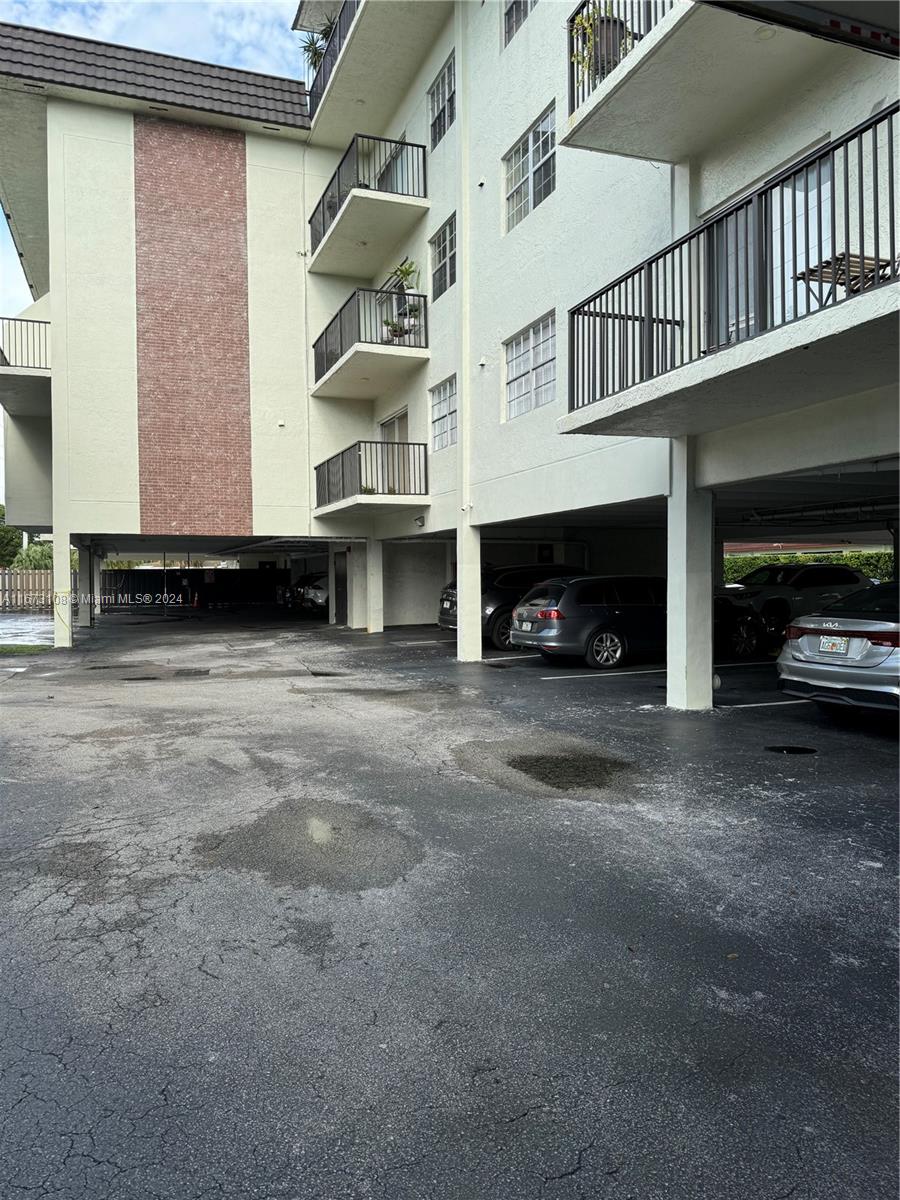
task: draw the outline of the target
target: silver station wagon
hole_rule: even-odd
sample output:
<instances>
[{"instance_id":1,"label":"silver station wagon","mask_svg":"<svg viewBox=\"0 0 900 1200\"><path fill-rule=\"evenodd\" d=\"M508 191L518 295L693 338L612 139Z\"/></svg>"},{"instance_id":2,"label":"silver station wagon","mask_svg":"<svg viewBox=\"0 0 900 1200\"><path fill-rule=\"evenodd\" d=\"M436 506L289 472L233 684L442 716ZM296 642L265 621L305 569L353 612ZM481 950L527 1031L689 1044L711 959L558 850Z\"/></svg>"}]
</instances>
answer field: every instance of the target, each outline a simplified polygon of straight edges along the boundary
<instances>
[{"instance_id":1,"label":"silver station wagon","mask_svg":"<svg viewBox=\"0 0 900 1200\"><path fill-rule=\"evenodd\" d=\"M779 687L784 693L810 699L827 711L853 706L897 710L900 694L900 617L898 613L898 584L888 583L873 586L856 592L815 614L798 618L787 627L785 644L778 661Z\"/></svg>"}]
</instances>

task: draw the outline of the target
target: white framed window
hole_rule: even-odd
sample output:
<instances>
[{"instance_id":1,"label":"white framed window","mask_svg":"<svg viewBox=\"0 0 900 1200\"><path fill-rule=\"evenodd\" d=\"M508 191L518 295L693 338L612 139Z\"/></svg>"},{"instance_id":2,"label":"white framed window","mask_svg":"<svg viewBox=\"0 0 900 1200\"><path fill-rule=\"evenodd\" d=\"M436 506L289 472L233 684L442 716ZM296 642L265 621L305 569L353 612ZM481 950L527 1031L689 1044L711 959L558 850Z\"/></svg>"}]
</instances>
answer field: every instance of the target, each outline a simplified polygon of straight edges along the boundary
<instances>
[{"instance_id":1,"label":"white framed window","mask_svg":"<svg viewBox=\"0 0 900 1200\"><path fill-rule=\"evenodd\" d=\"M428 92L431 135L431 149L434 150L455 120L455 51L451 53Z\"/></svg>"},{"instance_id":2,"label":"white framed window","mask_svg":"<svg viewBox=\"0 0 900 1200\"><path fill-rule=\"evenodd\" d=\"M440 228L430 241L432 264L432 299L436 300L456 282L456 236L455 213Z\"/></svg>"},{"instance_id":3,"label":"white framed window","mask_svg":"<svg viewBox=\"0 0 900 1200\"><path fill-rule=\"evenodd\" d=\"M457 421L457 377L454 375L430 390L431 402L432 436L432 449L436 451L457 443L458 426Z\"/></svg>"},{"instance_id":4,"label":"white framed window","mask_svg":"<svg viewBox=\"0 0 900 1200\"><path fill-rule=\"evenodd\" d=\"M550 313L505 343L506 357L506 385L507 419L511 419L556 400L556 340L555 313Z\"/></svg>"},{"instance_id":5,"label":"white framed window","mask_svg":"<svg viewBox=\"0 0 900 1200\"><path fill-rule=\"evenodd\" d=\"M508 45L512 38L522 25L537 2L537 0L505 0L503 14L503 42L504 46Z\"/></svg>"},{"instance_id":6,"label":"white framed window","mask_svg":"<svg viewBox=\"0 0 900 1200\"><path fill-rule=\"evenodd\" d=\"M506 208L507 232L515 227L530 211L538 206L555 188L555 104L552 104L518 142L504 159L506 175Z\"/></svg>"}]
</instances>

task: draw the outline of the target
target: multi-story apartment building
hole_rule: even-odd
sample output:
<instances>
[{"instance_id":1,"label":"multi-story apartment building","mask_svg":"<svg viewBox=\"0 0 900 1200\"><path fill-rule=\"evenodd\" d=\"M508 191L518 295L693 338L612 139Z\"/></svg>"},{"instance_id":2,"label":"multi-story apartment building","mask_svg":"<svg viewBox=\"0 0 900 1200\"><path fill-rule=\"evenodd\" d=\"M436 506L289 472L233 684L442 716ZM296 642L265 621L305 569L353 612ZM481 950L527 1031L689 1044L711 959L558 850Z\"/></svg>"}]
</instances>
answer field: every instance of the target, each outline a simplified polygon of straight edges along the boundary
<instances>
[{"instance_id":1,"label":"multi-story apartment building","mask_svg":"<svg viewBox=\"0 0 900 1200\"><path fill-rule=\"evenodd\" d=\"M864 49L784 27L769 6L696 4L683 0L582 5L464 0L303 0L294 25L303 30L337 17L312 86L17 27L0 26L0 194L36 303L0 331L9 521L55 535L57 644L71 643L67 544L81 548L84 584L105 555L214 550L258 557L328 552L333 621L368 628L435 620L440 586L456 571L459 658L481 656L481 563L578 560L593 571L669 571L669 702L682 708L709 706L715 545L733 530L781 531L818 513L833 531L852 521L885 526L896 511L896 351L895 64Z\"/></svg>"}]
</instances>

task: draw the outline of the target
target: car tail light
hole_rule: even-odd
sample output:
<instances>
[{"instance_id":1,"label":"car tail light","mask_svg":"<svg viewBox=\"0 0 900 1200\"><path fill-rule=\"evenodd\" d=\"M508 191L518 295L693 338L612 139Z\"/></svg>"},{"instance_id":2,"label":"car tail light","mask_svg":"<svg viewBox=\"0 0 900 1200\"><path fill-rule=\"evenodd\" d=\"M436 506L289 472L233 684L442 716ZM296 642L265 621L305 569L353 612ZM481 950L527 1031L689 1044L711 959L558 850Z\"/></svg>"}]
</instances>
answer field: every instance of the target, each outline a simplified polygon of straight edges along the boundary
<instances>
[{"instance_id":1,"label":"car tail light","mask_svg":"<svg viewBox=\"0 0 900 1200\"><path fill-rule=\"evenodd\" d=\"M518 619L519 614L518 613L518 609L514 608L512 612L512 618L514 621Z\"/></svg>"},{"instance_id":2,"label":"car tail light","mask_svg":"<svg viewBox=\"0 0 900 1200\"><path fill-rule=\"evenodd\" d=\"M795 625L788 625L785 631L786 640L797 640L802 636L805 630L799 626Z\"/></svg>"},{"instance_id":3,"label":"car tail light","mask_svg":"<svg viewBox=\"0 0 900 1200\"><path fill-rule=\"evenodd\" d=\"M873 631L854 635L864 637L874 646L890 648L898 648L900 645L900 632L896 631L877 632Z\"/></svg>"},{"instance_id":4,"label":"car tail light","mask_svg":"<svg viewBox=\"0 0 900 1200\"><path fill-rule=\"evenodd\" d=\"M539 610L536 615L537 619L544 620L560 620L564 619L564 615L559 609L554 607L555 608L543 609Z\"/></svg>"}]
</instances>

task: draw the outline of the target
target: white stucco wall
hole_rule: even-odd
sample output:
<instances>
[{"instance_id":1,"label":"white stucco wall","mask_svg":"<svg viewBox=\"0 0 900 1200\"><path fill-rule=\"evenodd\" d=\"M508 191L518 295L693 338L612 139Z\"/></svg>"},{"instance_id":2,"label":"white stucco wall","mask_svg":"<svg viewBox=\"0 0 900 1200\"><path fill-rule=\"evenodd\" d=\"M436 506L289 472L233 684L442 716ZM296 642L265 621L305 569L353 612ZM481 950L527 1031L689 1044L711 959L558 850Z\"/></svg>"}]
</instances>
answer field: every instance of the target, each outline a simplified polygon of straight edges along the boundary
<instances>
[{"instance_id":1,"label":"white stucco wall","mask_svg":"<svg viewBox=\"0 0 900 1200\"><path fill-rule=\"evenodd\" d=\"M47 417L12 416L3 412L3 439L5 462L5 488L6 522L11 525L27 527L49 527L52 522L52 477L51 422Z\"/></svg>"},{"instance_id":2,"label":"white stucco wall","mask_svg":"<svg viewBox=\"0 0 900 1200\"><path fill-rule=\"evenodd\" d=\"M49 98L47 110L53 437L53 485L54 525L68 532L138 532L140 527L138 460L134 206L132 113Z\"/></svg>"},{"instance_id":3,"label":"white stucco wall","mask_svg":"<svg viewBox=\"0 0 900 1200\"><path fill-rule=\"evenodd\" d=\"M308 405L304 386L309 350L305 336L304 237L302 226L304 148L296 142L250 133L246 134L248 298L253 524L254 535L289 536L308 532L310 517L310 458Z\"/></svg>"},{"instance_id":4,"label":"white stucco wall","mask_svg":"<svg viewBox=\"0 0 900 1200\"><path fill-rule=\"evenodd\" d=\"M383 557L384 625L436 624L441 589L445 585L446 557L443 544L431 542L385 543Z\"/></svg>"}]
</instances>

